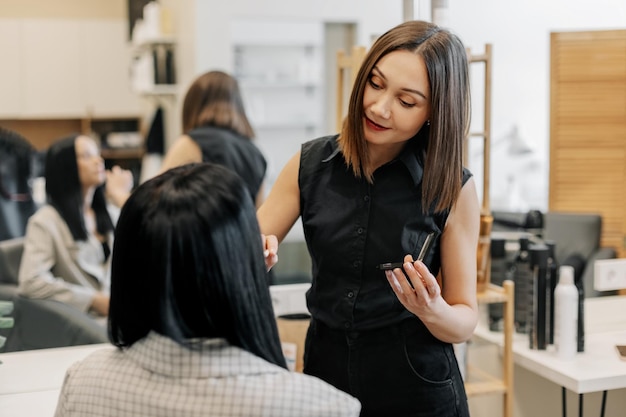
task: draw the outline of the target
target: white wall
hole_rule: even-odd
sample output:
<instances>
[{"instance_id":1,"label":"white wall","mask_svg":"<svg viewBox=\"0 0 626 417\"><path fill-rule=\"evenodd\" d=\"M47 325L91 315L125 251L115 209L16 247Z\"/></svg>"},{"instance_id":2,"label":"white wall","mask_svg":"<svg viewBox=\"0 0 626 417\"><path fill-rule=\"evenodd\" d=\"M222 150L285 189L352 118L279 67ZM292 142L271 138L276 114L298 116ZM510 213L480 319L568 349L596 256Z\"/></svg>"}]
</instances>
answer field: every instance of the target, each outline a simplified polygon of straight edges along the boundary
<instances>
[{"instance_id":1,"label":"white wall","mask_svg":"<svg viewBox=\"0 0 626 417\"><path fill-rule=\"evenodd\" d=\"M458 34L467 46L478 53L482 52L486 43L493 45L492 108L492 143L498 143L492 150L491 183L491 209L547 209L549 164L549 39L551 31L592 30L626 28L626 3L622 0L599 0L592 2L584 0L532 0L515 2L495 0L450 0L442 23ZM230 39L230 24L233 19L244 17L298 19L358 23L358 44L369 45L372 37L403 21L403 1L345 0L305 1L301 0L234 0L217 5L213 0L196 0L196 22L195 69L197 73L214 68L232 70L232 51ZM507 139L516 127L520 138L528 144L533 152L524 156L512 157L507 152ZM414 18L430 20L430 0L414 0ZM475 171L479 185L482 184L480 146L470 153L470 167ZM474 101L474 130L479 130L482 117L481 100ZM483 86L475 81L475 96L480 98ZM190 82L181 78L181 83Z\"/></svg>"},{"instance_id":2,"label":"white wall","mask_svg":"<svg viewBox=\"0 0 626 417\"><path fill-rule=\"evenodd\" d=\"M512 159L506 154L506 146L497 145L492 149L491 188L492 208L506 207L514 202L505 194L510 188L506 180L509 175L525 181L517 184L520 191L517 207L547 209L549 144L549 35L551 31L626 29L626 2L622 0L529 0L516 2L496 0L449 0L445 15L447 24L474 51L481 52L486 42L493 45L493 66L492 143L502 143L515 126L520 136L535 152L522 158ZM170 139L180 133L180 101L188 85L197 74L209 69L232 69L232 51L230 39L230 24L233 19L244 17L316 20L338 22L355 22L358 26L358 44L369 45L372 37L403 21L403 0L233 0L225 2L214 0L159 0L172 11L178 43L177 68L180 93L177 99L164 101L168 114L166 130ZM91 0L88 5L78 0L63 0L55 2L53 7L43 0L5 0L0 8L0 17L91 18L126 18L126 2L121 0ZM430 0L414 0L415 18L430 20ZM480 108L475 104L475 120L482 120ZM475 96L479 94L481 86L476 86ZM474 168L479 178L481 169Z\"/></svg>"},{"instance_id":3,"label":"white wall","mask_svg":"<svg viewBox=\"0 0 626 417\"><path fill-rule=\"evenodd\" d=\"M195 22L195 75L211 69L220 69L231 73L233 69L233 50L232 27L233 21L252 19L293 22L331 23L355 23L357 28L356 43L360 45L369 46L372 38L402 21L402 0L386 2L383 7L378 0L318 0L314 1L292 0L234 0L221 4L217 7L214 0L195 0L196 7ZM273 155L277 160L286 162L292 154L289 150L287 155ZM190 80L180 80L185 85L190 84ZM283 33L287 39L293 34Z\"/></svg>"},{"instance_id":4,"label":"white wall","mask_svg":"<svg viewBox=\"0 0 626 417\"><path fill-rule=\"evenodd\" d=\"M516 177L522 179L530 177L530 181L518 183L521 195L527 203L517 207L547 209L548 195L549 135L550 32L559 31L626 29L626 2L622 0L529 0L516 2L496 0L449 0L447 18L449 27L461 37L465 44L473 50L482 51L484 44L489 43L493 45L492 108L492 143L504 138L514 126L518 127L520 137L529 144L534 151L533 155L515 159L508 157L503 147L492 150L491 185L492 208L509 204L504 194L507 190L506 178L512 168L517 170ZM519 170L530 166L534 168L522 174ZM534 185L537 181L541 182L540 186Z\"/></svg>"},{"instance_id":5,"label":"white wall","mask_svg":"<svg viewBox=\"0 0 626 417\"><path fill-rule=\"evenodd\" d=\"M311 20L335 22L357 22L359 27L358 39L360 44L369 45L370 36L386 30L402 21L402 4L401 0L382 2L378 0L318 0L314 1L296 0L233 0L226 2L220 2L218 7L215 0L196 0L196 22L198 42L196 46L196 70L202 71L216 67L230 71L232 67L232 52L230 36L230 26L233 19L242 18L262 18L300 20Z\"/></svg>"}]
</instances>

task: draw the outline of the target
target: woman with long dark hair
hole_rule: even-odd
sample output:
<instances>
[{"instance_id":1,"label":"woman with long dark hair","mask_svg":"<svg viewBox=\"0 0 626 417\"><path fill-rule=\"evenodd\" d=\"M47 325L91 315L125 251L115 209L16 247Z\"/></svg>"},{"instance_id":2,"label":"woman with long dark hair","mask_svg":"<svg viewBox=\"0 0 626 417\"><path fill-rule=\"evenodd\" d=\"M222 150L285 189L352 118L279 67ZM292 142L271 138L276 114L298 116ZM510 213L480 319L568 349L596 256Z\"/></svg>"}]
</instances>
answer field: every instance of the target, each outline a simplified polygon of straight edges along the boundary
<instances>
[{"instance_id":1,"label":"woman with long dark hair","mask_svg":"<svg viewBox=\"0 0 626 417\"><path fill-rule=\"evenodd\" d=\"M71 135L52 144L46 153L45 174L47 201L29 220L26 231L24 249L19 272L19 290L22 295L30 298L59 300L81 310L104 316L108 315L109 297L109 260L113 238L115 214L128 196L133 185L132 173L115 166L111 171L106 171L98 146L94 140L85 135Z\"/></svg>"}]
</instances>

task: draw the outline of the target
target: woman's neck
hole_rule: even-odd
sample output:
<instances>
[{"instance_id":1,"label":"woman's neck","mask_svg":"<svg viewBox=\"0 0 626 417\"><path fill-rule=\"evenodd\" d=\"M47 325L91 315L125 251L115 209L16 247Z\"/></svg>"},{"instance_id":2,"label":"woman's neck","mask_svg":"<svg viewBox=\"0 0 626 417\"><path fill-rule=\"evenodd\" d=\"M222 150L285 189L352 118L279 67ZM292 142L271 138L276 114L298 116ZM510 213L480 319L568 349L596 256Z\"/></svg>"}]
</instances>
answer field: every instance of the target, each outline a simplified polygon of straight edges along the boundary
<instances>
[{"instance_id":1,"label":"woman's neck","mask_svg":"<svg viewBox=\"0 0 626 417\"><path fill-rule=\"evenodd\" d=\"M86 228L88 233L95 236L98 240L102 242L106 241L106 237L100 234L97 229L96 215L92 207L93 199L96 187L90 187L84 191L83 210L83 216L85 223Z\"/></svg>"},{"instance_id":2,"label":"woman's neck","mask_svg":"<svg viewBox=\"0 0 626 417\"><path fill-rule=\"evenodd\" d=\"M89 210L91 210L91 208L96 188L94 187L85 187L87 188L83 188L83 210L85 213Z\"/></svg>"},{"instance_id":3,"label":"woman's neck","mask_svg":"<svg viewBox=\"0 0 626 417\"><path fill-rule=\"evenodd\" d=\"M405 146L407 142L402 142L398 143L379 145L373 145L368 143L369 162L372 173L378 168L393 160L398 157Z\"/></svg>"}]
</instances>

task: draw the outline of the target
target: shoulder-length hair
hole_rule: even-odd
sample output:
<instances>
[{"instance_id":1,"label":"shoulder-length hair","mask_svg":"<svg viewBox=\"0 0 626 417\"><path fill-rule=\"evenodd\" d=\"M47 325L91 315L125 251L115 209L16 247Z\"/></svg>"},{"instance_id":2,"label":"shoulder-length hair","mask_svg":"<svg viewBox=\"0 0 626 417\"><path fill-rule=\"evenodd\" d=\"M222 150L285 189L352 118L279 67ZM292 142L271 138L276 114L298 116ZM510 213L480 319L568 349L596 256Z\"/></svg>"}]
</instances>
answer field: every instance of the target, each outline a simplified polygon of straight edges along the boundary
<instances>
[{"instance_id":1,"label":"shoulder-length hair","mask_svg":"<svg viewBox=\"0 0 626 417\"><path fill-rule=\"evenodd\" d=\"M84 198L79 176L75 143L78 133L57 141L50 146L46 154L45 171L47 202L57 210L68 226L75 240L88 240L88 232L85 225L83 207ZM96 228L99 234L104 235L114 230L114 226L107 209L103 186L99 186L95 190L91 206L96 216Z\"/></svg>"},{"instance_id":2,"label":"shoulder-length hair","mask_svg":"<svg viewBox=\"0 0 626 417\"><path fill-rule=\"evenodd\" d=\"M183 133L187 133L196 128L204 126L215 126L229 129L249 139L254 138L254 131L246 115L242 97L237 80L225 72L219 71L211 71L201 75L191 84L184 98L182 114Z\"/></svg>"},{"instance_id":3,"label":"shoulder-length hair","mask_svg":"<svg viewBox=\"0 0 626 417\"><path fill-rule=\"evenodd\" d=\"M369 161L363 123L363 98L365 89L373 68L382 57L394 51L403 50L409 51L421 56L425 63L429 79L431 94L431 104L430 126L426 122L414 139L425 142L419 147L425 151L424 174L422 184L423 207L427 209L435 203L435 211L441 211L451 208L459 195L462 185L462 159L463 143L469 131L470 113L470 94L467 53L463 44L456 35L431 23L420 21L409 21L396 26L381 36L374 44L368 53L358 72L349 102L349 110L338 141L346 162L358 177L364 176L368 181L373 182L373 173L369 168Z\"/></svg>"},{"instance_id":4,"label":"shoulder-length hair","mask_svg":"<svg viewBox=\"0 0 626 417\"><path fill-rule=\"evenodd\" d=\"M270 295L261 239L253 201L240 178L229 170L216 164L198 163L174 168L140 185L126 202L119 217L112 258L109 339L117 347L127 347L154 331L186 346L191 346L190 338L224 338L229 342L275 364L286 367L281 348Z\"/></svg>"}]
</instances>

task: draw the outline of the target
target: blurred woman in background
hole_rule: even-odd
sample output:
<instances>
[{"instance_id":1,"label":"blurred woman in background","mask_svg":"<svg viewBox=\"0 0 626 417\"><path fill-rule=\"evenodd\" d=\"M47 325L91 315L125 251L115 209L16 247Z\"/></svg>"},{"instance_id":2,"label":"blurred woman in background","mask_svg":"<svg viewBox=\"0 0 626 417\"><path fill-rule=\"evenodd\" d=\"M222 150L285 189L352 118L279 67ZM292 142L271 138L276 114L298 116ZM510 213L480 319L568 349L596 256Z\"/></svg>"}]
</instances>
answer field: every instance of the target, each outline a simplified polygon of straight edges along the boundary
<instances>
[{"instance_id":1,"label":"blurred woman in background","mask_svg":"<svg viewBox=\"0 0 626 417\"><path fill-rule=\"evenodd\" d=\"M177 139L165 155L161 173L173 167L193 162L210 162L222 165L237 173L243 180L257 206L258 206L264 197L263 184L267 166L266 160L260 150L253 143L254 132L246 115L238 83L232 76L220 71L210 71L199 76L188 89L183 103L182 122L184 135Z\"/></svg>"},{"instance_id":2,"label":"blurred woman in background","mask_svg":"<svg viewBox=\"0 0 626 417\"><path fill-rule=\"evenodd\" d=\"M98 146L94 140L85 135L73 135L51 144L46 156L45 171L47 201L28 221L19 274L19 290L22 295L29 298L58 300L79 309L100 316L107 316L109 306L109 262L117 211L123 205L133 186L132 173L117 167L107 172Z\"/></svg>"}]
</instances>

